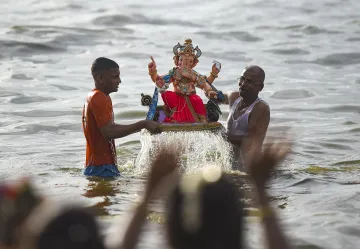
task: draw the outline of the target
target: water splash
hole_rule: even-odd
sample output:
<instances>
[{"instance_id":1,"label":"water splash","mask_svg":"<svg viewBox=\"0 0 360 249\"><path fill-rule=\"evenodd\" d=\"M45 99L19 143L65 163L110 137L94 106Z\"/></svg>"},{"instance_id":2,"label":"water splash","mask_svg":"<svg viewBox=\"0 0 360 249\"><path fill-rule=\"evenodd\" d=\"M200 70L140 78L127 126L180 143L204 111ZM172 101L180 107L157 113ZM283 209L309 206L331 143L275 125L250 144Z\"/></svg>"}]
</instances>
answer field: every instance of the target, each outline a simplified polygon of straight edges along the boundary
<instances>
[{"instance_id":1,"label":"water splash","mask_svg":"<svg viewBox=\"0 0 360 249\"><path fill-rule=\"evenodd\" d=\"M213 131L197 131L175 132L166 132L156 135L151 135L146 129L141 132L141 140L142 147L135 161L135 171L140 174L143 174L147 172L156 152L159 150L160 146L176 146L176 148L183 149L181 160L181 170L185 173L195 173L207 167L220 167L225 171L231 171L231 154L232 152L230 144L223 138L223 129Z\"/></svg>"}]
</instances>

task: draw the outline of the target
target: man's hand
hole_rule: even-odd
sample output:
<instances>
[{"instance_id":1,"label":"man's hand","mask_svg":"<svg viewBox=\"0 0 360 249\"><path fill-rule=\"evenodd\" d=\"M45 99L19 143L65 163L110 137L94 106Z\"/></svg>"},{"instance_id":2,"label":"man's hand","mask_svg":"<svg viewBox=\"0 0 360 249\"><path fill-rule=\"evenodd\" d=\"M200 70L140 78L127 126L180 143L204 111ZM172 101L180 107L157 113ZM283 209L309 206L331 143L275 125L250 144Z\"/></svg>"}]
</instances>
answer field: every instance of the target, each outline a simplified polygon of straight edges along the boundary
<instances>
[{"instance_id":1,"label":"man's hand","mask_svg":"<svg viewBox=\"0 0 360 249\"><path fill-rule=\"evenodd\" d=\"M220 102L224 102L225 100L225 96L223 92L222 91L218 91L217 94L217 100Z\"/></svg>"},{"instance_id":2,"label":"man's hand","mask_svg":"<svg viewBox=\"0 0 360 249\"><path fill-rule=\"evenodd\" d=\"M159 123L154 121L149 120L145 120L145 127L150 133L155 134L161 133L161 131L159 127Z\"/></svg>"},{"instance_id":3,"label":"man's hand","mask_svg":"<svg viewBox=\"0 0 360 249\"><path fill-rule=\"evenodd\" d=\"M247 169L248 173L251 177L256 185L259 189L263 189L270 177L271 173L274 169L286 156L289 152L291 148L292 142L283 142L281 143L273 143L262 152L260 148L254 146L247 155Z\"/></svg>"},{"instance_id":4,"label":"man's hand","mask_svg":"<svg viewBox=\"0 0 360 249\"><path fill-rule=\"evenodd\" d=\"M132 249L136 248L136 245L139 239L142 229L141 229L146 219L148 205L151 200L155 199L160 197L161 190L169 190L169 183L174 183L177 178L178 178L179 174L175 174L177 169L180 165L179 154L179 149L174 147L176 145L168 146L161 143L161 147L159 151L156 155L151 165L149 175L148 173L147 181L145 189L145 193L143 199L136 209L135 208L135 213L128 226L122 240L122 244L114 248Z\"/></svg>"},{"instance_id":5,"label":"man's hand","mask_svg":"<svg viewBox=\"0 0 360 249\"><path fill-rule=\"evenodd\" d=\"M160 184L164 181L163 180L173 173L176 169L180 167L180 155L179 151L182 150L177 149L175 145L171 146L167 146L161 145L159 152L156 155L151 167L148 177L147 185L145 191L145 200L148 200L152 198L156 198L159 189L157 188L164 184ZM167 189L168 186L164 188Z\"/></svg>"}]
</instances>

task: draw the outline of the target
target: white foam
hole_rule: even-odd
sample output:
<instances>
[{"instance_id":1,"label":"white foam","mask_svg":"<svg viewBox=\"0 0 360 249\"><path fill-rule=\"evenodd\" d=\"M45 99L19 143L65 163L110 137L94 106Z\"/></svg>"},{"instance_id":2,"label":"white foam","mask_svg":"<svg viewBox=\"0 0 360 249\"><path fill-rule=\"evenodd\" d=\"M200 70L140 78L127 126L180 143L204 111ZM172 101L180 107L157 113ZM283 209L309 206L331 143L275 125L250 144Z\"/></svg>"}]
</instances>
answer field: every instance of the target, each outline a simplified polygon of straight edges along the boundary
<instances>
[{"instance_id":1,"label":"white foam","mask_svg":"<svg viewBox=\"0 0 360 249\"><path fill-rule=\"evenodd\" d=\"M141 133L141 141L142 147L135 162L135 171L141 174L146 173L155 154L161 146L175 146L183 150L181 160L181 169L186 173L195 173L207 167L220 167L226 171L231 171L231 165L230 160L231 152L231 148L229 143L223 139L222 130L214 131L197 131L175 132L166 132L156 135L151 135L148 131L144 130Z\"/></svg>"}]
</instances>

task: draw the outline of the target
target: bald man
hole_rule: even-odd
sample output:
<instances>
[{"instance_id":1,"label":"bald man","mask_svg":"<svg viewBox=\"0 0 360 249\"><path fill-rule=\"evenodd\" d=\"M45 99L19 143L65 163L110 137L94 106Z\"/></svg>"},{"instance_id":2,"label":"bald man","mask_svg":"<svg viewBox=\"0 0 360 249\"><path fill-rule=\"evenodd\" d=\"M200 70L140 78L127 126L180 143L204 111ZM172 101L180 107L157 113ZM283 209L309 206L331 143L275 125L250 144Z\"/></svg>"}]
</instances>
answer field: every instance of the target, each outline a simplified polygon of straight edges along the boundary
<instances>
[{"instance_id":1,"label":"bald man","mask_svg":"<svg viewBox=\"0 0 360 249\"><path fill-rule=\"evenodd\" d=\"M245 166L243 162L244 157L250 148L261 148L266 134L270 119L270 109L268 104L257 96L264 86L265 74L263 69L256 65L252 65L245 68L238 82L239 91L226 94L224 104L229 104L230 112L227 121L227 139L232 144L234 153L233 162L233 168L243 170Z\"/></svg>"}]
</instances>

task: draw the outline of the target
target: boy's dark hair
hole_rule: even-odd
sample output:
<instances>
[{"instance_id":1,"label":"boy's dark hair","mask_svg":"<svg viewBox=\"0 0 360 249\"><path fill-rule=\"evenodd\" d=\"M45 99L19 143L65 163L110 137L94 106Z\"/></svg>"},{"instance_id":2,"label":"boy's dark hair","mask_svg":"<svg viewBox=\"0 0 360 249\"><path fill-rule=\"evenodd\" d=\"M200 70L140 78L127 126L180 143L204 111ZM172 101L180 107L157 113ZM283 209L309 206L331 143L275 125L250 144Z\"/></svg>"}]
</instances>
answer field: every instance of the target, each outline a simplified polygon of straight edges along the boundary
<instances>
[{"instance_id":1,"label":"boy's dark hair","mask_svg":"<svg viewBox=\"0 0 360 249\"><path fill-rule=\"evenodd\" d=\"M119 68L119 65L114 61L110 59L103 57L99 57L93 62L91 68L91 72L93 75L97 73L100 73L101 71L115 68Z\"/></svg>"}]
</instances>

